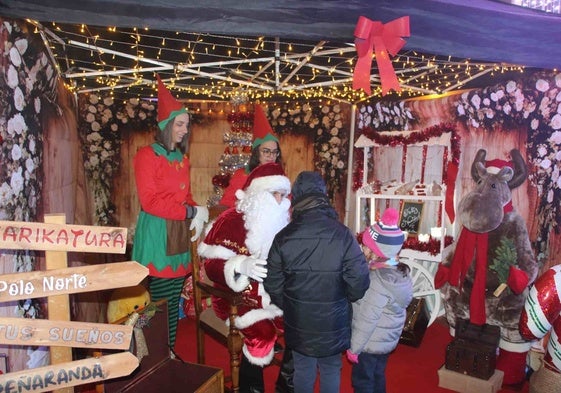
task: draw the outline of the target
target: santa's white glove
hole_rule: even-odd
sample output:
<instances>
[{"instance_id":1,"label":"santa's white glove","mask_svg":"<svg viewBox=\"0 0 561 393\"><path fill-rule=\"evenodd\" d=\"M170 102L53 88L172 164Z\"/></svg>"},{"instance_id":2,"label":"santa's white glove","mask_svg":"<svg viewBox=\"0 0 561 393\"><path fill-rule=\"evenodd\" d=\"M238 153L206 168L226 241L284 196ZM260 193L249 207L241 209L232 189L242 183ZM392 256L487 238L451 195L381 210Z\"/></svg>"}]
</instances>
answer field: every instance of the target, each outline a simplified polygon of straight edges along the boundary
<instances>
[{"instance_id":1,"label":"santa's white glove","mask_svg":"<svg viewBox=\"0 0 561 393\"><path fill-rule=\"evenodd\" d=\"M209 216L208 208L204 206L196 206L196 213L191 222L190 229L191 230L195 229L195 234L191 237L191 241L196 241L200 236L204 228L204 224L208 222Z\"/></svg>"},{"instance_id":2,"label":"santa's white glove","mask_svg":"<svg viewBox=\"0 0 561 393\"><path fill-rule=\"evenodd\" d=\"M263 282L263 280L266 276L268 271L266 267L268 261L252 257L248 257L243 260L240 263L235 269L236 272L247 276L259 282Z\"/></svg>"}]
</instances>

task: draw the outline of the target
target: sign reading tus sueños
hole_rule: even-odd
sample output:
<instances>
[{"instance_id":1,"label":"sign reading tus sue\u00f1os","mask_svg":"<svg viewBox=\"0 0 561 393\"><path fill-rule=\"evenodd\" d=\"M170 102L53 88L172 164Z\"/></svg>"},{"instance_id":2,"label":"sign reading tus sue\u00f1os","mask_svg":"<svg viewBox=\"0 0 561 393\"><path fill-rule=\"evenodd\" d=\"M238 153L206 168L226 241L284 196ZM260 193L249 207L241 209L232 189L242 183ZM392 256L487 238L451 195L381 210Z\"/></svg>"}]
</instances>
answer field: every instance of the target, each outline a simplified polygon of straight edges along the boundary
<instances>
[{"instance_id":1,"label":"sign reading tus sue\u00f1os","mask_svg":"<svg viewBox=\"0 0 561 393\"><path fill-rule=\"evenodd\" d=\"M95 323L22 318L0 318L0 344L38 346L62 346L69 347L115 349L128 350L132 336L133 326Z\"/></svg>"},{"instance_id":2,"label":"sign reading tus sue\u00f1os","mask_svg":"<svg viewBox=\"0 0 561 393\"><path fill-rule=\"evenodd\" d=\"M51 224L31 222L0 221L0 249L20 249L54 251L67 251L106 253L124 253L126 249L127 233L127 228L91 226Z\"/></svg>"}]
</instances>

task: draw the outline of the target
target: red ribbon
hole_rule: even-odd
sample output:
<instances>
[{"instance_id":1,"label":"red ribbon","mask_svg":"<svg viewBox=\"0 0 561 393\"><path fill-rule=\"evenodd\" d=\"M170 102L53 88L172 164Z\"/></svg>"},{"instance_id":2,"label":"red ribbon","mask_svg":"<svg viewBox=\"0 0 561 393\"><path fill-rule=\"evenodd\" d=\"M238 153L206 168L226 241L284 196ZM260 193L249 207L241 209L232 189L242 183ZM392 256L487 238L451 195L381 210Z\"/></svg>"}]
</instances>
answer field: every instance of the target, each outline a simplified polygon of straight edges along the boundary
<instances>
[{"instance_id":1,"label":"red ribbon","mask_svg":"<svg viewBox=\"0 0 561 393\"><path fill-rule=\"evenodd\" d=\"M457 177L459 170L459 165L452 161L446 168L447 172L446 190L445 203L445 210L449 219L451 223L454 223L455 219L454 201L455 187Z\"/></svg>"},{"instance_id":2,"label":"red ribbon","mask_svg":"<svg viewBox=\"0 0 561 393\"><path fill-rule=\"evenodd\" d=\"M475 258L475 275L470 296L470 322L478 325L482 325L486 323L485 297L485 291L487 271L488 233L476 233L462 227L450 267L449 283L453 286L461 288L468 271Z\"/></svg>"},{"instance_id":3,"label":"red ribbon","mask_svg":"<svg viewBox=\"0 0 561 393\"><path fill-rule=\"evenodd\" d=\"M374 51L379 72L383 97L391 89L397 91L401 91L400 85L390 60L388 52L394 57L405 44L405 40L401 37L410 37L409 20L409 16L400 17L384 25L381 21L373 21L363 16L360 16L356 26L354 34L355 38L355 46L357 51L358 57L353 76L353 89L356 90L362 88L366 93L371 94L370 82L370 72L372 60L372 52Z\"/></svg>"}]
</instances>

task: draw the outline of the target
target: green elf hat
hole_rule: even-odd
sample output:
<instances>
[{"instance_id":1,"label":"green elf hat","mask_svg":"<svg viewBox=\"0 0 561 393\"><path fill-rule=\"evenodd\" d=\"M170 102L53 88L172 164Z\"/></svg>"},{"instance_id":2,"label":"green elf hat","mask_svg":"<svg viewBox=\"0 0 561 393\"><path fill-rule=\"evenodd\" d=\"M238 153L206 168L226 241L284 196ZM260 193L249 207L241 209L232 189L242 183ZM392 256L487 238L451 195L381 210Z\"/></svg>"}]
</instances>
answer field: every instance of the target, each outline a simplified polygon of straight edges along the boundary
<instances>
[{"instance_id":1,"label":"green elf hat","mask_svg":"<svg viewBox=\"0 0 561 393\"><path fill-rule=\"evenodd\" d=\"M274 141L279 143L278 139L274 134L273 130L266 117L263 108L259 105L255 104L254 108L253 131L253 141L252 148L256 147L267 141Z\"/></svg>"},{"instance_id":2,"label":"green elf hat","mask_svg":"<svg viewBox=\"0 0 561 393\"><path fill-rule=\"evenodd\" d=\"M159 75L157 75L158 87L158 124L159 128L163 131L169 121L173 119L178 115L184 113L188 113L187 109L185 108L183 104L176 99L166 87L163 83Z\"/></svg>"}]
</instances>

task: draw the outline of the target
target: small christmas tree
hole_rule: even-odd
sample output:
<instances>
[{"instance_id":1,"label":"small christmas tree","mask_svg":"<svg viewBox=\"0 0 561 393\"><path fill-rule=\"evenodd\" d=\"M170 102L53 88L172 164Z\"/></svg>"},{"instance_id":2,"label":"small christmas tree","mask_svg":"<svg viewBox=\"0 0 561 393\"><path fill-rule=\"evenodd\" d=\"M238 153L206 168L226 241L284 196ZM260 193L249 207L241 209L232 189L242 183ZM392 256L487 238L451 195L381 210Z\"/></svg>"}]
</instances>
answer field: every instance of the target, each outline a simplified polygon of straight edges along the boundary
<instances>
[{"instance_id":1,"label":"small christmas tree","mask_svg":"<svg viewBox=\"0 0 561 393\"><path fill-rule=\"evenodd\" d=\"M490 269L496 271L500 284L494 292L495 296L499 296L507 287L506 283L509 275L510 267L517 265L517 252L513 240L507 237L503 237L500 241L500 245L496 250L492 265L490 265Z\"/></svg>"},{"instance_id":2,"label":"small christmas tree","mask_svg":"<svg viewBox=\"0 0 561 393\"><path fill-rule=\"evenodd\" d=\"M218 204L223 194L224 190L229 185L229 179L236 170L245 166L249 160L251 154L253 119L253 113L245 111L246 106L245 104L228 115L227 119L230 124L230 130L224 134L223 139L226 146L222 155L219 161L219 173L213 177L212 181L214 188L214 192L207 202L208 206L214 206Z\"/></svg>"}]
</instances>

